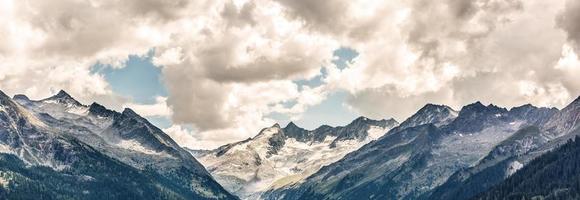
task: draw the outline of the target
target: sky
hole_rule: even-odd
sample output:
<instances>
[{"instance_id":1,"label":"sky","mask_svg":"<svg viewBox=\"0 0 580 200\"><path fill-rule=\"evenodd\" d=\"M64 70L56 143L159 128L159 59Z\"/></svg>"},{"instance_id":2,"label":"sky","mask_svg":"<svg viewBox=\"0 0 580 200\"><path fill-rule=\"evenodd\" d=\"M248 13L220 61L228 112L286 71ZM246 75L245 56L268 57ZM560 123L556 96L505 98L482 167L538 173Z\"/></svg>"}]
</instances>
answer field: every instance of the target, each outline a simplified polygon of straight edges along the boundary
<instances>
[{"instance_id":1,"label":"sky","mask_svg":"<svg viewBox=\"0 0 580 200\"><path fill-rule=\"evenodd\" d=\"M48 1L36 0L0 0L0 89L8 94L25 94L32 99L40 99L50 96L63 89L85 104L96 102L117 110L129 107L156 124L181 145L196 149L206 149L254 136L262 128L277 123L284 125L291 121L310 130L324 124L335 126L346 125L358 115L376 119L393 118L401 122L427 103L445 104L457 109L476 101L510 107L531 103L535 105L561 108L580 95L580 60L580 0L471 0L400 0L386 1L364 0L334 0L322 1L300 0L71 0Z\"/></svg>"}]
</instances>

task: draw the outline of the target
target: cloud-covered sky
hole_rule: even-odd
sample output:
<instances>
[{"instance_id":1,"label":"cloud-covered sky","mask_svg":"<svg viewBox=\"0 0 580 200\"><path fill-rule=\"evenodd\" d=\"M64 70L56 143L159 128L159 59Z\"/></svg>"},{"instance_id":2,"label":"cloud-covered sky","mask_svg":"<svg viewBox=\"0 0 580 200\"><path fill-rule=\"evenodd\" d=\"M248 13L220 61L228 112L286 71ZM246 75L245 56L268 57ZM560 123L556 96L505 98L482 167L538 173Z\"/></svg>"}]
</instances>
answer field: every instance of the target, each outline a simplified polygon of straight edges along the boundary
<instances>
[{"instance_id":1,"label":"cloud-covered sky","mask_svg":"<svg viewBox=\"0 0 580 200\"><path fill-rule=\"evenodd\" d=\"M580 60L580 0L441 0L400 0L386 1L364 0L333 0L323 1L301 0L67 0L52 1L31 0L0 0L0 89L10 94L23 93L35 99L46 97L63 88L86 104L96 101L116 109L131 107L163 128L181 144L193 148L209 148L253 136L262 127L293 120L310 129L322 124L341 125L360 115L376 118L394 118L401 121L427 103L446 104L458 109L463 105L478 100L507 107L530 103L542 106L562 107L580 94Z\"/></svg>"}]
</instances>

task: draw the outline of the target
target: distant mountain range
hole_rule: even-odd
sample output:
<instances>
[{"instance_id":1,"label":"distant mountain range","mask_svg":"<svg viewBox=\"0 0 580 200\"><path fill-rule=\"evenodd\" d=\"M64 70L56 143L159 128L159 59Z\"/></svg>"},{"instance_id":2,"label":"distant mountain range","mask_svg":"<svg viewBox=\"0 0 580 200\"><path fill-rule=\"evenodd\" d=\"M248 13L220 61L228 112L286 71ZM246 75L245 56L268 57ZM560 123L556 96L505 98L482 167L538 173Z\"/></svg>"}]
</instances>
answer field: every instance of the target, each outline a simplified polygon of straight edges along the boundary
<instances>
[{"instance_id":1,"label":"distant mountain range","mask_svg":"<svg viewBox=\"0 0 580 200\"><path fill-rule=\"evenodd\" d=\"M452 110L445 106L428 105L380 138L347 155L343 159L322 168L302 182L267 191L261 196L265 199L470 199L500 183L537 157L557 147L578 134L580 118L580 97L563 109L547 108L539 108L528 104L508 110L494 105L486 106L478 102L463 107L455 117ZM447 117L423 117L436 116L442 113Z\"/></svg>"},{"instance_id":2,"label":"distant mountain range","mask_svg":"<svg viewBox=\"0 0 580 200\"><path fill-rule=\"evenodd\" d=\"M389 130L399 124L394 119L376 120L360 117L348 125L343 127L322 126L314 130L305 130L291 122L286 127L282 128L277 124L271 127L263 129L258 135L243 141L225 145L210 151L191 151L225 188L243 198L252 199L258 199L263 192L299 182L317 171L323 166L335 162L348 153L356 150L365 144L380 137Z\"/></svg>"},{"instance_id":3,"label":"distant mountain range","mask_svg":"<svg viewBox=\"0 0 580 200\"><path fill-rule=\"evenodd\" d=\"M580 195L578 157L579 142L573 140L580 135L580 97L562 109L537 107L529 104L509 109L477 102L464 106L458 112L445 105L428 104L400 124L392 119L374 120L361 116L345 126L334 127L323 125L311 131L290 123L284 127L277 124L259 131L256 136L211 150L198 150L182 148L166 134L130 109L120 112L112 111L99 104L83 105L64 91L43 100L31 100L22 94L10 98L0 91L0 199L280 199L483 199L577 199Z\"/></svg>"},{"instance_id":4,"label":"distant mountain range","mask_svg":"<svg viewBox=\"0 0 580 200\"><path fill-rule=\"evenodd\" d=\"M276 126L265 129L257 136L240 142L226 145L214 150L205 152L196 156L226 189L246 199L470 199L500 183L537 157L557 147L576 135L580 114L580 100L576 100L563 109L537 107L528 104L508 109L476 102L465 106L458 112L445 105L428 104L397 126L378 126L384 128L384 133L367 135L379 135L368 139L362 139L372 126L377 126L376 121L370 120L368 126L352 125L366 118L362 117L344 127L331 128L326 125L309 132L291 123L285 128ZM325 156L317 156L333 148L346 129L347 135L361 135L338 141L358 141L355 146L344 150L335 150ZM332 158L325 161L319 157ZM303 166L315 166L310 169ZM301 147L298 152L296 145Z\"/></svg>"}]
</instances>

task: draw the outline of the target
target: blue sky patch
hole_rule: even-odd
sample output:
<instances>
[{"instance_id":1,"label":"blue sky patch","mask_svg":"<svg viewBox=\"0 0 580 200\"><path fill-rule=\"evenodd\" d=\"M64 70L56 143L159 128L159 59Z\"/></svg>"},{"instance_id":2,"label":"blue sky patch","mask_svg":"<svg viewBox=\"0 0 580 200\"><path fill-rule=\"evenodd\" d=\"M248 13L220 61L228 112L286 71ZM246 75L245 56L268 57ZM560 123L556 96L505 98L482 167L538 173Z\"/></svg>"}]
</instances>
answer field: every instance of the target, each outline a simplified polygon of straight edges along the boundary
<instances>
[{"instance_id":1,"label":"blue sky patch","mask_svg":"<svg viewBox=\"0 0 580 200\"><path fill-rule=\"evenodd\" d=\"M343 47L339 49L338 49L333 52L333 55L339 58L332 61L339 69L343 69L347 67L347 63L352 62L354 58L358 57L359 53L355 50L347 47Z\"/></svg>"},{"instance_id":2,"label":"blue sky patch","mask_svg":"<svg viewBox=\"0 0 580 200\"><path fill-rule=\"evenodd\" d=\"M167 96L168 94L167 90L162 80L161 68L154 66L151 60L153 55L153 51L150 51L147 55L140 57L141 56L130 55L123 68L113 68L109 65L97 64L92 68L93 73L102 74L113 90L116 94L131 98L136 103L147 104L151 104L155 103L155 96Z\"/></svg>"}]
</instances>

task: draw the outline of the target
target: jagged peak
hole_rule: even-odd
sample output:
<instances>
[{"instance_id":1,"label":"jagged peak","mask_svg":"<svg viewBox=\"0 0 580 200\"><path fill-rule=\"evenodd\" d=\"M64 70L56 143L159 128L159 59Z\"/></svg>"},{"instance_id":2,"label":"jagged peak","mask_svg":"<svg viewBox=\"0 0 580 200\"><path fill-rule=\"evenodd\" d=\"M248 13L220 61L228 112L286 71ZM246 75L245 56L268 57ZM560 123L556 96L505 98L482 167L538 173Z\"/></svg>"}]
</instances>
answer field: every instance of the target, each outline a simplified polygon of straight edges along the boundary
<instances>
[{"instance_id":1,"label":"jagged peak","mask_svg":"<svg viewBox=\"0 0 580 200\"><path fill-rule=\"evenodd\" d=\"M301 128L299 127L292 121L291 121L286 125L285 129L288 128Z\"/></svg>"},{"instance_id":2,"label":"jagged peak","mask_svg":"<svg viewBox=\"0 0 580 200\"><path fill-rule=\"evenodd\" d=\"M294 131L298 130L303 131L307 131L307 130L301 127L294 123L295 122L290 121L283 129L283 130L288 131Z\"/></svg>"},{"instance_id":3,"label":"jagged peak","mask_svg":"<svg viewBox=\"0 0 580 200\"><path fill-rule=\"evenodd\" d=\"M347 127L350 126L354 126L362 124L369 124L374 125L382 123L390 123L388 122L398 123L394 118L382 119L378 120L369 118L364 116L360 116L347 125Z\"/></svg>"},{"instance_id":4,"label":"jagged peak","mask_svg":"<svg viewBox=\"0 0 580 200\"><path fill-rule=\"evenodd\" d=\"M580 102L580 96L579 96L572 102Z\"/></svg>"},{"instance_id":5,"label":"jagged peak","mask_svg":"<svg viewBox=\"0 0 580 200\"><path fill-rule=\"evenodd\" d=\"M466 108L482 108L487 106L483 105L480 101L476 101L476 102L466 105L462 108L462 110Z\"/></svg>"},{"instance_id":6,"label":"jagged peak","mask_svg":"<svg viewBox=\"0 0 580 200\"><path fill-rule=\"evenodd\" d=\"M4 92L0 90L0 106L12 105L12 101L13 102L11 98L4 93Z\"/></svg>"},{"instance_id":7,"label":"jagged peak","mask_svg":"<svg viewBox=\"0 0 580 200\"><path fill-rule=\"evenodd\" d=\"M364 116L360 116L358 117L354 120L352 121L363 121L370 120L370 119Z\"/></svg>"},{"instance_id":8,"label":"jagged peak","mask_svg":"<svg viewBox=\"0 0 580 200\"><path fill-rule=\"evenodd\" d=\"M22 94L17 94L13 96L14 101L15 100L19 100L30 101L30 100L26 95Z\"/></svg>"},{"instance_id":9,"label":"jagged peak","mask_svg":"<svg viewBox=\"0 0 580 200\"><path fill-rule=\"evenodd\" d=\"M377 120L374 120L363 116L359 116L361 117L358 117L352 121L352 122L347 125L347 126L357 124L362 123L377 122Z\"/></svg>"},{"instance_id":10,"label":"jagged peak","mask_svg":"<svg viewBox=\"0 0 580 200\"><path fill-rule=\"evenodd\" d=\"M507 111L507 109L502 107L496 106L498 105L490 104L487 106L486 107L488 108L498 110L502 110Z\"/></svg>"},{"instance_id":11,"label":"jagged peak","mask_svg":"<svg viewBox=\"0 0 580 200\"><path fill-rule=\"evenodd\" d=\"M403 121L399 127L399 129L402 129L415 126L432 123L440 125L448 122L453 119L457 116L457 111L446 105L441 105L428 103L420 109L414 114L410 117Z\"/></svg>"},{"instance_id":12,"label":"jagged peak","mask_svg":"<svg viewBox=\"0 0 580 200\"><path fill-rule=\"evenodd\" d=\"M322 125L320 126L315 130L323 129L327 129L334 128L332 126L328 125L324 124L326 125Z\"/></svg>"},{"instance_id":13,"label":"jagged peak","mask_svg":"<svg viewBox=\"0 0 580 200\"><path fill-rule=\"evenodd\" d=\"M536 109L545 110L559 111L559 109L555 107L539 107L529 103L519 106L513 107L509 110L509 112L513 112L525 110L532 110Z\"/></svg>"},{"instance_id":14,"label":"jagged peak","mask_svg":"<svg viewBox=\"0 0 580 200\"><path fill-rule=\"evenodd\" d=\"M65 91L64 90L60 90L58 93L48 98L41 100L44 101L55 101L59 103L66 104L72 104L78 106L82 106L82 104L75 99L69 94Z\"/></svg>"},{"instance_id":15,"label":"jagged peak","mask_svg":"<svg viewBox=\"0 0 580 200\"><path fill-rule=\"evenodd\" d=\"M72 96L65 91L64 90L60 90L55 96L55 97L68 98L72 98Z\"/></svg>"},{"instance_id":16,"label":"jagged peak","mask_svg":"<svg viewBox=\"0 0 580 200\"><path fill-rule=\"evenodd\" d=\"M282 130L279 124L277 123L276 123L271 126L266 128L263 128L257 135L253 137L253 139L266 135L271 135L279 133Z\"/></svg>"},{"instance_id":17,"label":"jagged peak","mask_svg":"<svg viewBox=\"0 0 580 200\"><path fill-rule=\"evenodd\" d=\"M105 107L95 102L93 102L89 107L90 111L92 109L106 109Z\"/></svg>"},{"instance_id":18,"label":"jagged peak","mask_svg":"<svg viewBox=\"0 0 580 200\"><path fill-rule=\"evenodd\" d=\"M580 105L580 96L578 96L575 100L570 103L569 105Z\"/></svg>"},{"instance_id":19,"label":"jagged peak","mask_svg":"<svg viewBox=\"0 0 580 200\"><path fill-rule=\"evenodd\" d=\"M576 108L580 107L580 96L578 97L567 105L567 106L562 109L562 111L567 110L574 109L578 109Z\"/></svg>"},{"instance_id":20,"label":"jagged peak","mask_svg":"<svg viewBox=\"0 0 580 200\"><path fill-rule=\"evenodd\" d=\"M379 121L382 122L392 122L397 123L399 122L395 119L393 118L389 118L387 119L383 119Z\"/></svg>"},{"instance_id":21,"label":"jagged peak","mask_svg":"<svg viewBox=\"0 0 580 200\"><path fill-rule=\"evenodd\" d=\"M456 112L455 110L450 107L446 105L441 105L429 103L428 103L420 109L419 110L416 114L418 114L430 112L437 112L447 110L451 112Z\"/></svg>"},{"instance_id":22,"label":"jagged peak","mask_svg":"<svg viewBox=\"0 0 580 200\"><path fill-rule=\"evenodd\" d=\"M520 106L518 106L514 107L509 110L511 110L515 109L530 108L539 108L529 103L528 103Z\"/></svg>"},{"instance_id":23,"label":"jagged peak","mask_svg":"<svg viewBox=\"0 0 580 200\"><path fill-rule=\"evenodd\" d=\"M489 104L488 106L483 105L480 101L477 101L477 102L464 106L459 113L459 115L461 115L467 112L483 112L487 111L498 112L505 112L509 111L505 108L501 107L499 107L493 104Z\"/></svg>"},{"instance_id":24,"label":"jagged peak","mask_svg":"<svg viewBox=\"0 0 580 200\"><path fill-rule=\"evenodd\" d=\"M537 109L539 108L533 105L528 103L529 104L525 104L520 106L512 107L510 110L509 108L509 112L513 113L516 112L526 112Z\"/></svg>"},{"instance_id":25,"label":"jagged peak","mask_svg":"<svg viewBox=\"0 0 580 200\"><path fill-rule=\"evenodd\" d=\"M441 105L428 103L416 112L413 116L417 116L435 112L449 111L451 113L457 112L450 107L446 105Z\"/></svg>"},{"instance_id":26,"label":"jagged peak","mask_svg":"<svg viewBox=\"0 0 580 200\"><path fill-rule=\"evenodd\" d=\"M7 96L1 89L0 91L0 98L9 98L9 96Z\"/></svg>"},{"instance_id":27,"label":"jagged peak","mask_svg":"<svg viewBox=\"0 0 580 200\"><path fill-rule=\"evenodd\" d=\"M138 117L141 118L141 116L135 112L135 111L130 108L124 108L124 110L122 112L123 115L134 117Z\"/></svg>"},{"instance_id":28,"label":"jagged peak","mask_svg":"<svg viewBox=\"0 0 580 200\"><path fill-rule=\"evenodd\" d=\"M48 98L54 100L60 99L65 100L71 100L76 101L76 99L75 99L69 94L65 91L64 90L60 90L59 92L51 97Z\"/></svg>"},{"instance_id":29,"label":"jagged peak","mask_svg":"<svg viewBox=\"0 0 580 200\"><path fill-rule=\"evenodd\" d=\"M89 113L95 115L104 117L108 116L112 116L116 114L116 112L108 109L102 105L99 104L95 102L89 106Z\"/></svg>"}]
</instances>

